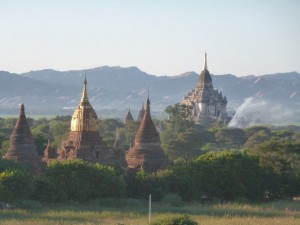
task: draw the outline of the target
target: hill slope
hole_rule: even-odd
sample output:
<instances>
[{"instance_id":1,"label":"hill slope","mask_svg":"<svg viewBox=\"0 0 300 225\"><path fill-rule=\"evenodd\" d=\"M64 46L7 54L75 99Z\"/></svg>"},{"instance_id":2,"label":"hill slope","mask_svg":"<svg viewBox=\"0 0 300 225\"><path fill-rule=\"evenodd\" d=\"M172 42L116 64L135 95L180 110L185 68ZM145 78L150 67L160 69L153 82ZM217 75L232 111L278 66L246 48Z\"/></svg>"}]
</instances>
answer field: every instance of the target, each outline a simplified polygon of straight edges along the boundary
<instances>
[{"instance_id":1,"label":"hill slope","mask_svg":"<svg viewBox=\"0 0 300 225\"><path fill-rule=\"evenodd\" d=\"M125 68L104 66L86 70L68 71L43 70L24 73L19 75L6 72L0 72L0 109L3 113L16 112L19 103L24 102L33 113L63 114L66 109L68 113L72 113L73 109L78 105L82 90L82 84L86 73L88 84L88 94L94 108L98 110L107 110L111 112L124 111L130 107L134 114L140 109L141 105L146 99L149 87L152 107L152 111L163 111L166 106L179 102L191 89L196 87L198 78L198 74L190 72L176 76L159 76L150 75L134 67ZM296 111L300 111L300 74L295 72L276 74L256 76L237 77L229 74L225 75L212 75L214 87L222 91L228 98L228 109L234 111L237 107L243 103L246 98L253 97L278 104Z\"/></svg>"}]
</instances>

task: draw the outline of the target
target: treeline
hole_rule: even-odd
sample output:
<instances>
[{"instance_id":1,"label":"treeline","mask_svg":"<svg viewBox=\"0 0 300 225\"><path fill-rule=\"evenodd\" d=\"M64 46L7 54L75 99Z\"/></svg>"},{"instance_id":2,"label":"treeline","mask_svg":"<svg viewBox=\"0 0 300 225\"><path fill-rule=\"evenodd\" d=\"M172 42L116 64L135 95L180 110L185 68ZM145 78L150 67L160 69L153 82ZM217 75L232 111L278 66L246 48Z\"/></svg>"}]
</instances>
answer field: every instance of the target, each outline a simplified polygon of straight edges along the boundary
<instances>
[{"instance_id":1,"label":"treeline","mask_svg":"<svg viewBox=\"0 0 300 225\"><path fill-rule=\"evenodd\" d=\"M85 201L91 199L107 197L125 197L146 198L150 192L155 200L159 200L171 194L187 201L192 200L202 201L216 199L222 201L243 200L257 201L268 199L300 196L300 126L275 127L265 126L256 126L243 129L226 127L222 122L203 121L201 125L196 125L192 121L190 109L179 104L165 108L169 118L162 121L154 120L155 124L160 132L161 144L172 163L169 167L150 175L142 171L132 179L127 179L126 172L117 166L112 167L96 164L91 164L79 160L62 162L55 161L47 166L43 175L36 177L31 175L18 165L4 160L0 160L0 201L14 201L18 199L27 198L46 202L73 201ZM50 138L53 148L58 149L62 140L67 137L69 131L71 116L60 117L58 116L52 119L28 119L38 152L41 156ZM125 125L118 119L106 119L100 121L100 132L107 145L112 147L117 132L123 144L124 151L128 150L130 145L134 145L134 138L139 124L133 121ZM8 147L9 137L17 119L0 119L0 140L1 154L5 153Z\"/></svg>"},{"instance_id":2,"label":"treeline","mask_svg":"<svg viewBox=\"0 0 300 225\"><path fill-rule=\"evenodd\" d=\"M41 176L33 176L17 164L2 160L0 164L0 201L13 202L22 199L30 199L45 202L84 201L109 197L118 198L122 197L139 198L147 198L151 192L154 200L161 200L166 196L173 194L186 201L205 201L209 200L230 201L240 200L257 201L280 198L300 196L299 157L298 153L300 144L276 142L271 142L264 145L259 152L247 153L249 152L227 151L205 153L194 160L177 160L167 168L151 174L142 171L138 172L135 178L128 179L125 172L117 165L113 167L97 164L92 164L81 160L67 161L54 161L49 164Z\"/></svg>"},{"instance_id":3,"label":"treeline","mask_svg":"<svg viewBox=\"0 0 300 225\"><path fill-rule=\"evenodd\" d=\"M67 161L54 161L49 164L42 175L38 176L34 176L15 163L2 160L0 168L0 201L11 202L17 201L23 199L37 200L43 202L81 201L86 201L92 199L97 199L105 197L122 197L124 196L126 184L125 185L124 175L118 173L119 170L112 167L99 164L92 164L81 160Z\"/></svg>"}]
</instances>

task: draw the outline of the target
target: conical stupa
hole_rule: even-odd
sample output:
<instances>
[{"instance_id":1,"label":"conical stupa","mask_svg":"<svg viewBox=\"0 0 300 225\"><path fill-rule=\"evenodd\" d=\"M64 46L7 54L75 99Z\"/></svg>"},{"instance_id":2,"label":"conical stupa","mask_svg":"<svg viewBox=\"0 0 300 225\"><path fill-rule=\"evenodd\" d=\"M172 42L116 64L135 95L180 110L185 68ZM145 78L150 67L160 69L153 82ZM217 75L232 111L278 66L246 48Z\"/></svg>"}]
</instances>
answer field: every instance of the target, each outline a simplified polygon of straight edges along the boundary
<instances>
[{"instance_id":1,"label":"conical stupa","mask_svg":"<svg viewBox=\"0 0 300 225\"><path fill-rule=\"evenodd\" d=\"M129 123L127 122L134 121L133 117L130 111L130 109L129 109L124 119L124 123L125 125Z\"/></svg>"},{"instance_id":2,"label":"conical stupa","mask_svg":"<svg viewBox=\"0 0 300 225\"><path fill-rule=\"evenodd\" d=\"M37 174L41 172L42 166L41 159L38 155L34 143L34 139L27 121L24 104L21 104L20 113L14 129L11 135L10 139L9 148L7 152L3 157L4 159L8 159L16 161L18 163L22 164L26 167L32 172Z\"/></svg>"},{"instance_id":3,"label":"conical stupa","mask_svg":"<svg viewBox=\"0 0 300 225\"><path fill-rule=\"evenodd\" d=\"M167 158L162 149L160 144L160 140L159 135L155 127L151 117L150 110L150 101L148 96L146 106L146 110L143 119L135 137L135 142L133 148L129 149L128 154L127 152L126 158L129 170L137 170L142 169L146 172L153 172L164 167L168 162Z\"/></svg>"},{"instance_id":4,"label":"conical stupa","mask_svg":"<svg viewBox=\"0 0 300 225\"><path fill-rule=\"evenodd\" d=\"M141 110L140 110L138 115L137 122L141 123L143 119L145 113L144 104L142 104L142 106Z\"/></svg>"}]
</instances>

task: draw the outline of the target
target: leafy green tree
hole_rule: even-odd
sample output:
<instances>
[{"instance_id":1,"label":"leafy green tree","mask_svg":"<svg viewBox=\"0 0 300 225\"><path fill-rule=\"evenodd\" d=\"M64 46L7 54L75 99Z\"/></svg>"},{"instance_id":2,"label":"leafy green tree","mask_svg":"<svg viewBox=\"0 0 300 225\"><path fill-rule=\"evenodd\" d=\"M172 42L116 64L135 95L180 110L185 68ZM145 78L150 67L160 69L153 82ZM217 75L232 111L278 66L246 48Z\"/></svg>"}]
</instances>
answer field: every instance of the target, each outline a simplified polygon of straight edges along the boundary
<instances>
[{"instance_id":1,"label":"leafy green tree","mask_svg":"<svg viewBox=\"0 0 300 225\"><path fill-rule=\"evenodd\" d=\"M18 163L13 160L1 159L0 157L0 173L5 171L18 170L24 170L26 169L24 165Z\"/></svg>"},{"instance_id":2,"label":"leafy green tree","mask_svg":"<svg viewBox=\"0 0 300 225\"><path fill-rule=\"evenodd\" d=\"M261 177L261 172L258 158L239 152L224 151L220 152L213 152L200 156L197 160L184 162L180 161L174 164L170 169L169 175L165 177L169 187L169 192L179 194L184 200L199 200L204 196L212 197L224 200L232 200L245 197L252 200L259 199L263 196L263 191Z\"/></svg>"},{"instance_id":3,"label":"leafy green tree","mask_svg":"<svg viewBox=\"0 0 300 225\"><path fill-rule=\"evenodd\" d=\"M100 121L100 135L102 136L104 141L109 145L107 146L113 146L114 140L115 142L116 135L116 131L119 127L120 128L124 127L124 124L118 119L113 119L109 118L111 119L105 119Z\"/></svg>"},{"instance_id":4,"label":"leafy green tree","mask_svg":"<svg viewBox=\"0 0 300 225\"><path fill-rule=\"evenodd\" d=\"M53 144L56 148L60 147L62 141L67 138L70 128L70 122L66 122L57 120L51 120L49 126L50 133L54 139L55 140Z\"/></svg>"},{"instance_id":5,"label":"leafy green tree","mask_svg":"<svg viewBox=\"0 0 300 225\"><path fill-rule=\"evenodd\" d=\"M200 148L203 141L199 132L195 129L195 125L192 116L191 107L179 103L172 106L168 106L165 110L168 115L168 119L163 123L166 128L160 135L161 143L162 147L171 160L174 160L180 157L182 157L186 159L190 159L199 155L200 153Z\"/></svg>"},{"instance_id":6,"label":"leafy green tree","mask_svg":"<svg viewBox=\"0 0 300 225\"><path fill-rule=\"evenodd\" d=\"M25 171L17 170L11 170L9 171L5 171L0 173L0 200L2 201L9 202L13 202L21 199L25 199L29 197L32 192L34 188L34 184L32 175L29 173Z\"/></svg>"},{"instance_id":7,"label":"leafy green tree","mask_svg":"<svg viewBox=\"0 0 300 225\"><path fill-rule=\"evenodd\" d=\"M33 135L36 148L37 151L40 156L42 156L47 145L48 141L52 139L50 132L50 130L49 121L45 120L41 120L46 123L36 123L39 124L32 128L31 129Z\"/></svg>"},{"instance_id":8,"label":"leafy green tree","mask_svg":"<svg viewBox=\"0 0 300 225\"><path fill-rule=\"evenodd\" d=\"M9 147L9 141L7 138L5 141L4 139L1 143L0 156L3 156L7 151Z\"/></svg>"},{"instance_id":9,"label":"leafy green tree","mask_svg":"<svg viewBox=\"0 0 300 225\"><path fill-rule=\"evenodd\" d=\"M7 128L12 130L14 128L17 121L17 118L6 118L4 121L4 126L2 127Z\"/></svg>"},{"instance_id":10,"label":"leafy green tree","mask_svg":"<svg viewBox=\"0 0 300 225\"><path fill-rule=\"evenodd\" d=\"M281 140L273 141L275 140L270 140L259 145L254 148L248 152L260 158L260 165L264 172L264 183L267 194L268 192L268 197L282 197L286 196L291 197L300 195L300 143Z\"/></svg>"},{"instance_id":11,"label":"leafy green tree","mask_svg":"<svg viewBox=\"0 0 300 225\"><path fill-rule=\"evenodd\" d=\"M140 125L138 122L134 121L129 121L125 126L121 128L117 128L117 131L119 134L120 139L124 142L123 143L125 149L129 149L129 147L134 145L134 141L135 137Z\"/></svg>"},{"instance_id":12,"label":"leafy green tree","mask_svg":"<svg viewBox=\"0 0 300 225\"><path fill-rule=\"evenodd\" d=\"M271 138L271 133L269 133L264 130L259 130L250 136L243 146L243 149L253 148L257 145L263 143Z\"/></svg>"},{"instance_id":13,"label":"leafy green tree","mask_svg":"<svg viewBox=\"0 0 300 225\"><path fill-rule=\"evenodd\" d=\"M233 146L241 147L245 142L246 140L245 133L242 129L236 128L221 128L223 129L219 129L215 135L216 141L219 143L224 143L229 144Z\"/></svg>"},{"instance_id":14,"label":"leafy green tree","mask_svg":"<svg viewBox=\"0 0 300 225\"><path fill-rule=\"evenodd\" d=\"M248 138L255 134L255 133L259 132L263 133L267 136L270 136L271 135L271 131L268 127L264 126L253 126L249 127L245 129L244 129L246 137Z\"/></svg>"},{"instance_id":15,"label":"leafy green tree","mask_svg":"<svg viewBox=\"0 0 300 225\"><path fill-rule=\"evenodd\" d=\"M111 167L99 164L93 164L86 162L82 160L73 160L71 161L54 161L49 164L46 169L46 176L53 185L54 183L54 189L56 194L55 201L68 201L66 200L85 201L90 199L94 199L106 197L119 197L123 196L125 189L125 182L123 176L117 175L115 170ZM47 185L41 185L41 187L47 187Z\"/></svg>"},{"instance_id":16,"label":"leafy green tree","mask_svg":"<svg viewBox=\"0 0 300 225\"><path fill-rule=\"evenodd\" d=\"M145 172L142 170L137 173L135 178L129 180L127 190L127 195L134 198L148 198L149 194L151 194L153 200L161 200L164 196L164 195L168 193L168 188L163 171L158 171L160 172L150 174Z\"/></svg>"},{"instance_id":17,"label":"leafy green tree","mask_svg":"<svg viewBox=\"0 0 300 225\"><path fill-rule=\"evenodd\" d=\"M170 134L168 131L162 132L161 137L162 146L165 151L165 152L169 157L172 161L178 158L183 158L187 160L195 159L197 157L202 154L201 147L206 143L214 141L214 137L213 134L207 131L201 131L197 130L194 128L189 128L183 132L178 133L175 139L170 138Z\"/></svg>"},{"instance_id":18,"label":"leafy green tree","mask_svg":"<svg viewBox=\"0 0 300 225\"><path fill-rule=\"evenodd\" d=\"M168 118L165 122L167 129L171 133L171 137L176 138L177 134L184 131L189 128L194 127L194 123L192 119L192 108L186 105L177 103L173 106L168 106L164 111L168 114Z\"/></svg>"}]
</instances>

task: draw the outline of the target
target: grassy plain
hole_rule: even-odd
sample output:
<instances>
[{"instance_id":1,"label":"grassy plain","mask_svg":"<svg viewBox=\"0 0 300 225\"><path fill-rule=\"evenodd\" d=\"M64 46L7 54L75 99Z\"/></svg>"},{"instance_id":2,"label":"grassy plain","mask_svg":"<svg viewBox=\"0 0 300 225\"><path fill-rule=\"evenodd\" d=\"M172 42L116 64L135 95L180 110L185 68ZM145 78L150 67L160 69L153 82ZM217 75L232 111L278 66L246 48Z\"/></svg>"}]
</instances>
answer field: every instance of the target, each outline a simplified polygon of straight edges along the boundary
<instances>
[{"instance_id":1,"label":"grassy plain","mask_svg":"<svg viewBox=\"0 0 300 225\"><path fill-rule=\"evenodd\" d=\"M23 208L12 210L4 210L0 211L0 224L7 225L76 225L97 225L101 224L110 225L144 225L149 224L148 217L148 205L147 201L135 200L128 199L124 200L114 200L110 199L108 200L96 201L82 204L78 203L58 204L50 204L44 205L32 202L23 205ZM228 225L237 224L258 225L262 224L267 225L296 225L300 224L300 202L279 201L278 202L255 204L239 204L235 203L202 205L198 204L185 204L179 207L175 207L165 203L153 203L152 211L153 211L151 220L153 221L160 218L183 214L188 214L201 225Z\"/></svg>"}]
</instances>

